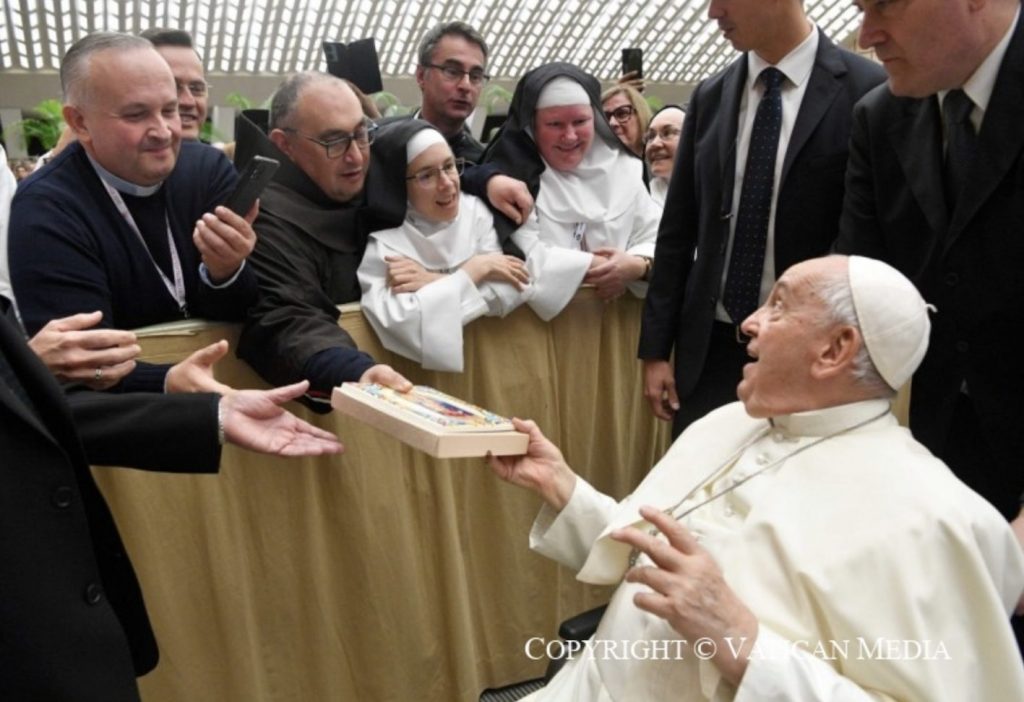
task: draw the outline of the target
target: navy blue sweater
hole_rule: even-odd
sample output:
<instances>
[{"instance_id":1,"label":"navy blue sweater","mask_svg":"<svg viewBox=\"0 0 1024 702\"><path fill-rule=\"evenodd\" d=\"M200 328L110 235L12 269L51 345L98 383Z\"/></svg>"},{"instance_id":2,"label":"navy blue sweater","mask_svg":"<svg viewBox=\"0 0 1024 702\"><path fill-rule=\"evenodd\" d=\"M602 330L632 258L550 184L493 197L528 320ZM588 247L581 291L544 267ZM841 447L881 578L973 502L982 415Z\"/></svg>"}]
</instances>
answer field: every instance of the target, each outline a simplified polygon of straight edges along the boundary
<instances>
[{"instance_id":1,"label":"navy blue sweater","mask_svg":"<svg viewBox=\"0 0 1024 702\"><path fill-rule=\"evenodd\" d=\"M141 242L116 209L80 144L74 143L43 169L22 182L12 203L9 234L9 255L12 286L27 333L34 334L51 319L97 310L103 311L102 327L128 329L181 319L184 315L162 281ZM218 290L203 283L199 275L200 255L191 239L196 220L224 201L238 180L234 167L219 150L194 142L183 142L175 168L161 188L184 277L188 316L240 322L257 295L256 278L248 265L231 285ZM119 385L122 390L161 391L166 368L142 364Z\"/></svg>"}]
</instances>

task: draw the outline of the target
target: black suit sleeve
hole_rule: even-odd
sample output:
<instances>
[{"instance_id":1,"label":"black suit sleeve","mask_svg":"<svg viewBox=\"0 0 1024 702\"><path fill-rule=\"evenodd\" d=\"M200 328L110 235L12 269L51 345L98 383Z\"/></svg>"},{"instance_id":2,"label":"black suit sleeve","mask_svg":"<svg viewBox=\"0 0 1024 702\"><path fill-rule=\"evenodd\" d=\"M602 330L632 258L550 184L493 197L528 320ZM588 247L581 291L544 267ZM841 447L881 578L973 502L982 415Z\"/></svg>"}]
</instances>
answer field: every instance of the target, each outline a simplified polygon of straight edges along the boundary
<instances>
[{"instance_id":1,"label":"black suit sleeve","mask_svg":"<svg viewBox=\"0 0 1024 702\"><path fill-rule=\"evenodd\" d=\"M694 92L685 121L657 238L651 280L644 307L638 354L638 358L669 360L675 342L686 285L692 264L698 226L698 211L695 175L695 146L700 90Z\"/></svg>"},{"instance_id":2,"label":"black suit sleeve","mask_svg":"<svg viewBox=\"0 0 1024 702\"><path fill-rule=\"evenodd\" d=\"M860 255L885 260L886 248L885 241L878 218L875 190L877 178L872 171L870 135L867 106L862 100L854 107L847 167L845 179L845 190L838 237L834 246L835 252L850 255Z\"/></svg>"},{"instance_id":3,"label":"black suit sleeve","mask_svg":"<svg viewBox=\"0 0 1024 702\"><path fill-rule=\"evenodd\" d=\"M217 472L220 460L220 448L217 437L219 396L208 394L114 394L80 390L68 392L67 398L88 462L93 465L111 465L172 472L205 473Z\"/></svg>"}]
</instances>

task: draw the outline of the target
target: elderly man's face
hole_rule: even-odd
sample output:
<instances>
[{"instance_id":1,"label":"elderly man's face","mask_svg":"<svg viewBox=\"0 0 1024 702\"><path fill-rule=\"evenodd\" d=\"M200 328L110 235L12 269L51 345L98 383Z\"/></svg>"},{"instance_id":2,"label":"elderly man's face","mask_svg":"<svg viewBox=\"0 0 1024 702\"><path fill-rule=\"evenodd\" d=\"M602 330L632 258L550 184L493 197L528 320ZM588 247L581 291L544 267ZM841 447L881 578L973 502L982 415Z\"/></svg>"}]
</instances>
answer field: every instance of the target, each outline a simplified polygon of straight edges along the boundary
<instances>
[{"instance_id":1,"label":"elderly man's face","mask_svg":"<svg viewBox=\"0 0 1024 702\"><path fill-rule=\"evenodd\" d=\"M348 86L336 81L319 81L306 86L299 95L294 112L284 130L274 129L271 135L274 143L304 171L329 198L338 202L348 202L362 193L370 161L369 144L361 145L354 139L343 152L328 155L325 147L316 141L330 142L358 131L366 121L357 97Z\"/></svg>"},{"instance_id":2,"label":"elderly man's face","mask_svg":"<svg viewBox=\"0 0 1024 702\"><path fill-rule=\"evenodd\" d=\"M148 186L162 182L173 171L180 146L181 126L174 80L166 61L152 48L123 52L111 50L97 52L89 60L86 79L88 86L80 103L64 107L65 119L87 152L103 167L117 176L137 185Z\"/></svg>"},{"instance_id":3,"label":"elderly man's face","mask_svg":"<svg viewBox=\"0 0 1024 702\"><path fill-rule=\"evenodd\" d=\"M177 46L161 46L156 49L167 62L171 69L178 90L179 110L182 126L182 137L189 140L198 140L201 128L206 119L207 111L208 91L203 67L196 52L192 48Z\"/></svg>"},{"instance_id":4,"label":"elderly man's face","mask_svg":"<svg viewBox=\"0 0 1024 702\"><path fill-rule=\"evenodd\" d=\"M534 123L535 140L540 153L549 166L559 171L571 171L580 164L591 147L594 137L594 117L592 108L589 104L542 108L536 112Z\"/></svg>"},{"instance_id":5,"label":"elderly man's face","mask_svg":"<svg viewBox=\"0 0 1024 702\"><path fill-rule=\"evenodd\" d=\"M968 0L853 0L863 13L857 42L863 49L873 49L889 75L889 84L893 94L911 97L924 97L941 90L958 87L964 83L979 61L971 56L976 50L977 38L973 36L977 23L971 21Z\"/></svg>"},{"instance_id":6,"label":"elderly man's face","mask_svg":"<svg viewBox=\"0 0 1024 702\"><path fill-rule=\"evenodd\" d=\"M745 366L737 392L748 414L753 417L769 417L815 408L812 365L830 342L827 306L815 291L815 283L830 272L829 267L846 265L843 260L818 259L793 266L778 280L766 302L743 322L742 331L751 337L747 350L753 360Z\"/></svg>"}]
</instances>

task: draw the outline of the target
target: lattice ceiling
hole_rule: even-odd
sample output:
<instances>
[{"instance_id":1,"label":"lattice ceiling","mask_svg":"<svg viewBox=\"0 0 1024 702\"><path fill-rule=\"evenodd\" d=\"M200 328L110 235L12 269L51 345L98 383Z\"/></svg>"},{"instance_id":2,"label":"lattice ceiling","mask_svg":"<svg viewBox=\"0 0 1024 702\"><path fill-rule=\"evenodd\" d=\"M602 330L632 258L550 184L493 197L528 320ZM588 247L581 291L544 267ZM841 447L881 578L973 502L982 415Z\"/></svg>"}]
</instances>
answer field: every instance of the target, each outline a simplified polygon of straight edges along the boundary
<instances>
[{"instance_id":1,"label":"lattice ceiling","mask_svg":"<svg viewBox=\"0 0 1024 702\"><path fill-rule=\"evenodd\" d=\"M384 76L409 76L414 71L416 46L423 32L439 22L461 18L478 28L492 46L489 70L493 77L515 79L534 66L553 59L574 62L603 80L617 78L621 47L643 46L646 78L658 82L693 83L715 72L735 57L735 52L706 17L707 0L601 0L521 0L517 2L389 0L355 2L299 0L189 0L185 1L103 0L0 0L0 70L57 70L61 56L74 41L90 32L104 30L136 33L152 26L178 27L193 33L209 73L286 74L300 70L325 67L320 47L321 40L349 41L375 36ZM858 15L850 0L806 0L809 16L832 37L843 40L856 30Z\"/></svg>"}]
</instances>

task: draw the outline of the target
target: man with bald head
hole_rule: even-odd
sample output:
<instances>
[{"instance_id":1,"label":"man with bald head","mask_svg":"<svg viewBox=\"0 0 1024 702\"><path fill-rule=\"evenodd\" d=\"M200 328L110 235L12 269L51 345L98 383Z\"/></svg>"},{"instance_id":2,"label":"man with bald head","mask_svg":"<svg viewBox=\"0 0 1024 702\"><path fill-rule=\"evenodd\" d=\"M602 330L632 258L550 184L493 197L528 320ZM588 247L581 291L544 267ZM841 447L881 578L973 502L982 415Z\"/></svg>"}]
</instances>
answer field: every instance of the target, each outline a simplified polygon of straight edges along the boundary
<instances>
[{"instance_id":1,"label":"man with bald head","mask_svg":"<svg viewBox=\"0 0 1024 702\"><path fill-rule=\"evenodd\" d=\"M22 184L12 204L9 249L12 285L25 328L33 335L51 320L83 312L101 311L103 326L127 329L193 316L238 321L257 294L255 275L244 263L256 239L250 223L256 208L245 218L220 206L237 182L236 171L220 151L194 142L182 143L176 84L168 64L146 39L117 33L95 33L73 44L61 64L65 120L77 140ZM119 385L124 390L164 390L167 368L138 363ZM102 379L104 367L96 367L95 379Z\"/></svg>"},{"instance_id":2,"label":"man with bald head","mask_svg":"<svg viewBox=\"0 0 1024 702\"><path fill-rule=\"evenodd\" d=\"M742 322L749 357L736 391L741 401L716 409L690 426L632 494L617 504L573 472L533 422L515 422L531 436L527 456L489 459L499 477L537 492L546 502L530 533L530 547L578 571L579 581L618 587L593 638L533 700L567 702L601 700L751 700L913 700L921 702L1024 699L1024 672L1007 619L1024 587L1024 557L1006 520L919 444L891 413L890 401L927 353L930 324L928 308L911 282L893 268L871 258L834 256L797 263L779 278L764 304ZM545 642L530 640L526 655L543 656Z\"/></svg>"},{"instance_id":3,"label":"man with bald head","mask_svg":"<svg viewBox=\"0 0 1024 702\"><path fill-rule=\"evenodd\" d=\"M268 135L244 121L239 134L239 152L261 154L282 162L273 182L262 192L259 216L253 224L259 236L251 261L259 277L260 300L250 311L239 342L238 355L250 363L269 383L281 378L308 379L311 385L307 398L314 409L328 411L331 389L345 381L378 382L404 389L410 384L388 366L377 364L369 355L358 350L350 335L338 326L338 304L359 301L361 292L356 275L372 225L364 194L370 165L370 147L376 127L364 114L356 94L344 80L311 70L288 77L276 92L271 105Z\"/></svg>"}]
</instances>

